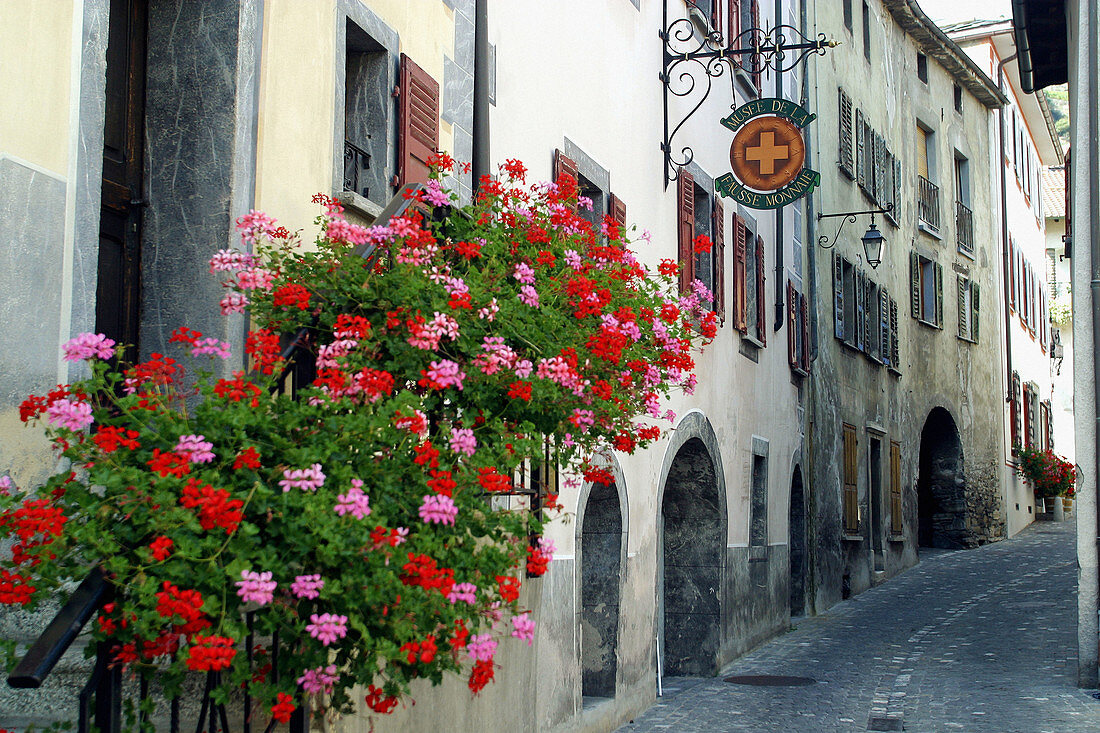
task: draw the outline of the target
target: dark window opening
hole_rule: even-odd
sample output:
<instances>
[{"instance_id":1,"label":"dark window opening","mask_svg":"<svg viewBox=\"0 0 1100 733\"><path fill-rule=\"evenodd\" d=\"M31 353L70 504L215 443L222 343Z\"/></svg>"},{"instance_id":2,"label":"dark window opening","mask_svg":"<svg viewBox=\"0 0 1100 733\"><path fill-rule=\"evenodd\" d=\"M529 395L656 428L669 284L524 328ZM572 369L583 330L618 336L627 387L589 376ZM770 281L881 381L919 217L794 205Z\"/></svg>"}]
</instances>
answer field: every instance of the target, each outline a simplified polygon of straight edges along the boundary
<instances>
[{"instance_id":1,"label":"dark window opening","mask_svg":"<svg viewBox=\"0 0 1100 733\"><path fill-rule=\"evenodd\" d=\"M918 79L925 84L928 84L928 73L927 56L922 53L917 53L917 62L916 66Z\"/></svg>"},{"instance_id":2,"label":"dark window opening","mask_svg":"<svg viewBox=\"0 0 1100 733\"><path fill-rule=\"evenodd\" d=\"M344 127L344 163L343 188L381 205L386 204L390 196L389 179L392 174L388 167L390 139L388 134L389 122L390 94L387 69L388 55L385 49L354 22L348 20L346 26L345 94Z\"/></svg>"}]
</instances>

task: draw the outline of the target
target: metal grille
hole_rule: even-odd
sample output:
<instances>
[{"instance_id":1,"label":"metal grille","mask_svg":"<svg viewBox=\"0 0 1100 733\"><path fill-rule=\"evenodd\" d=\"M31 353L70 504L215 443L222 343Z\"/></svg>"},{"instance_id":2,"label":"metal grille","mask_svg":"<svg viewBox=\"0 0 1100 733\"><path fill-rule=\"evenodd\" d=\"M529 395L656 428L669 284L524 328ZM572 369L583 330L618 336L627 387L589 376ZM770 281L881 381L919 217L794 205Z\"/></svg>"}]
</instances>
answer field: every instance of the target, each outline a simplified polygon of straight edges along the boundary
<instances>
[{"instance_id":1,"label":"metal grille","mask_svg":"<svg viewBox=\"0 0 1100 733\"><path fill-rule=\"evenodd\" d=\"M939 187L923 176L918 176L918 222L934 230L939 232L940 226Z\"/></svg>"},{"instance_id":2,"label":"metal grille","mask_svg":"<svg viewBox=\"0 0 1100 733\"><path fill-rule=\"evenodd\" d=\"M955 221L957 242L959 251L969 255L973 257L973 218L972 211L962 202L956 201L956 217Z\"/></svg>"},{"instance_id":3,"label":"metal grille","mask_svg":"<svg viewBox=\"0 0 1100 733\"><path fill-rule=\"evenodd\" d=\"M369 153L349 141L345 140L344 149L344 165L343 190L354 192L365 198L369 198L368 174L371 158Z\"/></svg>"}]
</instances>

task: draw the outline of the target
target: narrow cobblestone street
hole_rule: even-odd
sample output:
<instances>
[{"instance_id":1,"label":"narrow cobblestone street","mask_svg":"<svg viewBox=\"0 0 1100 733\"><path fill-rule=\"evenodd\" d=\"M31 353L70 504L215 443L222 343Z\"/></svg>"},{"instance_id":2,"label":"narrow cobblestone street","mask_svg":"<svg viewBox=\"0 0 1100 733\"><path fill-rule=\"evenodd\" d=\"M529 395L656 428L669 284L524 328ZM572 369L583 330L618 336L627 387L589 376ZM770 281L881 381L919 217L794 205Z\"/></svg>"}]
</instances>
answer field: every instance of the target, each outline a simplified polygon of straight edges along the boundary
<instances>
[{"instance_id":1,"label":"narrow cobblestone street","mask_svg":"<svg viewBox=\"0 0 1100 733\"><path fill-rule=\"evenodd\" d=\"M1100 702L1076 686L1076 616L1074 524L1062 524L1037 523L1010 540L968 551L922 551L920 564L894 579L830 609L821 616L794 620L794 629L736 661L714 679L665 678L665 696L638 719L620 729L619 733L676 733L734 731L840 732L874 730L1057 733L1100 731ZM725 683L722 678L731 675L790 675L816 679L808 686L750 686Z\"/></svg>"}]
</instances>

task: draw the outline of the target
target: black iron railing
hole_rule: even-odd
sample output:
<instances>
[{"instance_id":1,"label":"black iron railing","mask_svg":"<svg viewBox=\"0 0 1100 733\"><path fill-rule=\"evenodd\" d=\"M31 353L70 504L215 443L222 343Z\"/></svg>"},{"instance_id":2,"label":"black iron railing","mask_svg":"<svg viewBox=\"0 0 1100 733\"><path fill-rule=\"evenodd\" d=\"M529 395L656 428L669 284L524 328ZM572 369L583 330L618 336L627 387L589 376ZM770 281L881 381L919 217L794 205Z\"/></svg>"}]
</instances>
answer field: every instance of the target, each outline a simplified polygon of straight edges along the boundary
<instances>
[{"instance_id":1,"label":"black iron railing","mask_svg":"<svg viewBox=\"0 0 1100 733\"><path fill-rule=\"evenodd\" d=\"M344 150L344 190L357 193L365 198L369 198L368 173L370 169L371 154L349 141L345 139Z\"/></svg>"},{"instance_id":2,"label":"black iron railing","mask_svg":"<svg viewBox=\"0 0 1100 733\"><path fill-rule=\"evenodd\" d=\"M971 210L962 202L956 201L956 215L955 219L957 244L960 251L972 256L974 251L973 246L973 215Z\"/></svg>"},{"instance_id":3,"label":"black iron railing","mask_svg":"<svg viewBox=\"0 0 1100 733\"><path fill-rule=\"evenodd\" d=\"M922 176L918 176L918 222L938 232L940 227L939 187Z\"/></svg>"}]
</instances>

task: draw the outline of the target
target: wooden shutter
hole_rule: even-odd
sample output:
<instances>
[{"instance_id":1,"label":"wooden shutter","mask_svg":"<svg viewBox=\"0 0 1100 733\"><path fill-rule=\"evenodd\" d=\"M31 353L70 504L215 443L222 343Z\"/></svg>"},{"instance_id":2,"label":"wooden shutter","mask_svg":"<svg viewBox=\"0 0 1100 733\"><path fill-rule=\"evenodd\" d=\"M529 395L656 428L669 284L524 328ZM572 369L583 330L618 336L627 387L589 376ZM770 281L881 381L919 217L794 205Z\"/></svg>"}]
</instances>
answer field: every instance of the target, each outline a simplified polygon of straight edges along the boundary
<instances>
[{"instance_id":1,"label":"wooden shutter","mask_svg":"<svg viewBox=\"0 0 1100 733\"><path fill-rule=\"evenodd\" d=\"M756 264L755 268L756 278L756 305L757 337L762 344L767 345L767 333L766 322L767 300L765 296L765 286L766 282L764 252L764 239L760 236L756 237Z\"/></svg>"},{"instance_id":2,"label":"wooden shutter","mask_svg":"<svg viewBox=\"0 0 1100 733\"><path fill-rule=\"evenodd\" d=\"M1010 411L1013 437L1013 453L1017 452L1015 447L1023 445L1022 412L1022 394L1021 379L1019 373L1015 371L1012 373L1011 386L1011 390Z\"/></svg>"},{"instance_id":3,"label":"wooden shutter","mask_svg":"<svg viewBox=\"0 0 1100 733\"><path fill-rule=\"evenodd\" d=\"M901 195L901 182L902 178L901 167L901 163L899 158L894 158L893 187L893 199L894 209L885 216L891 217L896 222L900 221L901 217L901 210L903 202Z\"/></svg>"},{"instance_id":4,"label":"wooden shutter","mask_svg":"<svg viewBox=\"0 0 1100 733\"><path fill-rule=\"evenodd\" d=\"M1037 442L1036 413L1036 402L1032 384L1024 385L1023 396L1023 409L1025 425L1025 443L1026 447L1035 447Z\"/></svg>"},{"instance_id":5,"label":"wooden shutter","mask_svg":"<svg viewBox=\"0 0 1100 733\"><path fill-rule=\"evenodd\" d=\"M922 299L921 284L921 264L920 259L915 251L911 251L910 261L911 279L910 283L911 297L911 315L919 320L922 316L921 303Z\"/></svg>"},{"instance_id":6,"label":"wooden shutter","mask_svg":"<svg viewBox=\"0 0 1100 733\"><path fill-rule=\"evenodd\" d=\"M851 98L842 88L838 88L839 142L838 160L840 169L850 178L854 177L853 141L853 111Z\"/></svg>"},{"instance_id":7,"label":"wooden shutter","mask_svg":"<svg viewBox=\"0 0 1100 733\"><path fill-rule=\"evenodd\" d=\"M898 310L897 301L892 298L890 300L890 361L894 369L900 370L900 346L898 326Z\"/></svg>"},{"instance_id":8,"label":"wooden shutter","mask_svg":"<svg viewBox=\"0 0 1100 733\"><path fill-rule=\"evenodd\" d=\"M762 59L758 58L755 63L752 76L754 85L757 91L757 97L763 96L762 81ZM760 28L758 0L751 0L750 10L751 26L754 30L754 35L762 35L762 31L756 30Z\"/></svg>"},{"instance_id":9,"label":"wooden shutter","mask_svg":"<svg viewBox=\"0 0 1100 733\"><path fill-rule=\"evenodd\" d=\"M1072 191L1071 150L1066 150L1064 161L1065 214L1064 220L1065 224L1064 243L1066 257L1072 257L1072 229L1071 225L1072 203Z\"/></svg>"},{"instance_id":10,"label":"wooden shutter","mask_svg":"<svg viewBox=\"0 0 1100 733\"><path fill-rule=\"evenodd\" d=\"M728 34L726 41L727 46L732 46L737 43L737 39L741 32L740 16L741 10L741 0L728 0L727 24ZM740 59L735 59L735 63L740 63ZM715 0L720 2L722 0Z\"/></svg>"},{"instance_id":11,"label":"wooden shutter","mask_svg":"<svg viewBox=\"0 0 1100 733\"><path fill-rule=\"evenodd\" d=\"M855 268L854 275L855 317L854 338L851 343L859 350L864 351L866 347L865 339L867 314L865 284L865 277L861 269Z\"/></svg>"},{"instance_id":12,"label":"wooden shutter","mask_svg":"<svg viewBox=\"0 0 1100 733\"><path fill-rule=\"evenodd\" d=\"M811 365L810 330L808 307L808 300L804 294L800 296L800 313L801 315L800 324L802 339L801 359L803 370L809 373Z\"/></svg>"},{"instance_id":13,"label":"wooden shutter","mask_svg":"<svg viewBox=\"0 0 1100 733\"><path fill-rule=\"evenodd\" d=\"M865 188L866 184L866 162L867 152L865 149L865 139L864 130L865 126L863 114L860 109L856 109L855 114L855 143L856 147L855 162L857 183L861 188Z\"/></svg>"},{"instance_id":14,"label":"wooden shutter","mask_svg":"<svg viewBox=\"0 0 1100 733\"><path fill-rule=\"evenodd\" d=\"M788 331L787 335L788 355L789 366L793 369L798 369L800 361L797 347L798 311L797 295L793 283L789 280L786 287L787 305L787 325Z\"/></svg>"},{"instance_id":15,"label":"wooden shutter","mask_svg":"<svg viewBox=\"0 0 1100 733\"><path fill-rule=\"evenodd\" d=\"M976 344L979 340L980 306L980 288L978 282L970 282L970 301L971 311L970 326L971 338Z\"/></svg>"},{"instance_id":16,"label":"wooden shutter","mask_svg":"<svg viewBox=\"0 0 1100 733\"><path fill-rule=\"evenodd\" d=\"M918 126L918 138L917 142L918 152L918 175L929 180L928 136L928 132L923 128Z\"/></svg>"},{"instance_id":17,"label":"wooden shutter","mask_svg":"<svg viewBox=\"0 0 1100 733\"><path fill-rule=\"evenodd\" d=\"M846 423L842 425L843 445L843 486L844 528L846 533L853 534L858 532L858 486L857 482L858 470L858 457L856 433L855 427Z\"/></svg>"},{"instance_id":18,"label":"wooden shutter","mask_svg":"<svg viewBox=\"0 0 1100 733\"><path fill-rule=\"evenodd\" d=\"M845 307L845 294L843 278L843 266L844 262L840 254L834 252L834 278L834 312L835 334L836 338L843 340L845 339L845 325L844 321Z\"/></svg>"},{"instance_id":19,"label":"wooden shutter","mask_svg":"<svg viewBox=\"0 0 1100 733\"><path fill-rule=\"evenodd\" d=\"M555 149L552 168L552 180L557 183L563 174L571 177L574 182L579 184L579 170L577 164L570 158L563 153L560 149ZM576 210L576 203L573 207L574 213Z\"/></svg>"},{"instance_id":20,"label":"wooden shutter","mask_svg":"<svg viewBox=\"0 0 1100 733\"><path fill-rule=\"evenodd\" d=\"M1043 404L1045 408L1047 418L1046 423L1046 435L1047 449L1053 450L1055 446L1054 441L1054 432L1052 408L1050 400L1046 400Z\"/></svg>"},{"instance_id":21,"label":"wooden shutter","mask_svg":"<svg viewBox=\"0 0 1100 733\"><path fill-rule=\"evenodd\" d=\"M969 306L966 295L967 279L961 275L957 275L957 309L958 337L969 340L970 336L969 327Z\"/></svg>"},{"instance_id":22,"label":"wooden shutter","mask_svg":"<svg viewBox=\"0 0 1100 733\"><path fill-rule=\"evenodd\" d=\"M741 333L747 333L747 302L746 281L747 271L746 264L748 230L744 220L739 216L735 214L733 220L735 236L735 254L733 266L734 301L733 305L734 317L734 327Z\"/></svg>"},{"instance_id":23,"label":"wooden shutter","mask_svg":"<svg viewBox=\"0 0 1100 733\"><path fill-rule=\"evenodd\" d=\"M879 330L880 348L880 356L883 362L887 364L891 364L890 353L890 320L889 316L890 310L889 306L890 300L886 289L879 290L879 322L877 326Z\"/></svg>"},{"instance_id":24,"label":"wooden shutter","mask_svg":"<svg viewBox=\"0 0 1100 733\"><path fill-rule=\"evenodd\" d=\"M1015 246L1014 241L1010 236L1009 241L1009 272L1007 275L1009 279L1009 311L1015 311L1017 302L1016 275Z\"/></svg>"},{"instance_id":25,"label":"wooden shutter","mask_svg":"<svg viewBox=\"0 0 1100 733\"><path fill-rule=\"evenodd\" d=\"M713 293L715 300L715 310L720 320L724 322L726 313L725 308L725 260L724 209L721 201L715 198L713 207L714 259L714 284Z\"/></svg>"},{"instance_id":26,"label":"wooden shutter","mask_svg":"<svg viewBox=\"0 0 1100 733\"><path fill-rule=\"evenodd\" d=\"M891 534L900 535L903 531L903 520L900 457L900 443L892 440L890 448L890 479L891 501Z\"/></svg>"},{"instance_id":27,"label":"wooden shutter","mask_svg":"<svg viewBox=\"0 0 1100 733\"><path fill-rule=\"evenodd\" d=\"M935 288L935 321L937 326L941 328L944 326L943 282L943 268L937 261L933 266L935 280L934 284Z\"/></svg>"},{"instance_id":28,"label":"wooden shutter","mask_svg":"<svg viewBox=\"0 0 1100 733\"><path fill-rule=\"evenodd\" d=\"M429 171L427 160L439 150L439 117L440 93L438 83L403 53L400 58L400 74L398 126L398 171L399 185L416 182L427 183Z\"/></svg>"},{"instance_id":29,"label":"wooden shutter","mask_svg":"<svg viewBox=\"0 0 1100 733\"><path fill-rule=\"evenodd\" d=\"M680 269L680 277L679 284L681 293L686 294L690 292L691 284L695 279L693 242L694 236L694 183L693 176L681 168L677 180L678 220L678 253Z\"/></svg>"},{"instance_id":30,"label":"wooden shutter","mask_svg":"<svg viewBox=\"0 0 1100 733\"><path fill-rule=\"evenodd\" d=\"M609 197L609 212L611 217L620 227L620 236L623 236L626 224L626 204L612 192Z\"/></svg>"},{"instance_id":31,"label":"wooden shutter","mask_svg":"<svg viewBox=\"0 0 1100 733\"><path fill-rule=\"evenodd\" d=\"M710 20L711 28L718 37L720 41L719 45L723 47L728 44L722 42L722 37L724 32L723 15L723 5L722 0L712 0L711 16Z\"/></svg>"}]
</instances>

